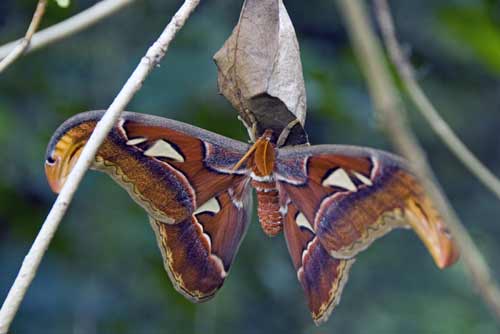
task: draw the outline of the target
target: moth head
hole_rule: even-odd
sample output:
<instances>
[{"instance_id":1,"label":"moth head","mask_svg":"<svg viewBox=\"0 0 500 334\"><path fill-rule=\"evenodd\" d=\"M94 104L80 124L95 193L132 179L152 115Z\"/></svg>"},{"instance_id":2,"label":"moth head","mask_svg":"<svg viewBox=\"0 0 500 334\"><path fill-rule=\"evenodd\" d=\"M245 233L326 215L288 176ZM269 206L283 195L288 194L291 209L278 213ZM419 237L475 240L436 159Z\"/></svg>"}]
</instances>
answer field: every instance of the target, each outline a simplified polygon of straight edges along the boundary
<instances>
[{"instance_id":1,"label":"moth head","mask_svg":"<svg viewBox=\"0 0 500 334\"><path fill-rule=\"evenodd\" d=\"M273 130L269 129L266 129L260 138L261 140L269 142L273 139Z\"/></svg>"},{"instance_id":2,"label":"moth head","mask_svg":"<svg viewBox=\"0 0 500 334\"><path fill-rule=\"evenodd\" d=\"M84 146L88 139L92 131L95 126L95 122L85 122L78 124L63 124L56 132L49 143L47 150L45 162L45 171L48 182L51 188L55 193L59 193L80 155Z\"/></svg>"}]
</instances>

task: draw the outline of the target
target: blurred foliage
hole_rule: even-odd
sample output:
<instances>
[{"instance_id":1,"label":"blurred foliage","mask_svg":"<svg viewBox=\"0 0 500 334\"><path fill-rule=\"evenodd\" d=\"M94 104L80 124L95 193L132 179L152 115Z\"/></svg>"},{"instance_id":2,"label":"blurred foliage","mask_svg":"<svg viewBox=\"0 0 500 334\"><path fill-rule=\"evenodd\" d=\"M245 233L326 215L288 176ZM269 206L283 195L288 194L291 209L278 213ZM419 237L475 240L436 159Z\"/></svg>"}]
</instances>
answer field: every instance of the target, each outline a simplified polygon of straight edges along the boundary
<instances>
[{"instance_id":1,"label":"blurred foliage","mask_svg":"<svg viewBox=\"0 0 500 334\"><path fill-rule=\"evenodd\" d=\"M46 256L13 325L11 333L152 333L163 332L186 333L262 333L266 332L319 333L498 333L492 317L475 292L460 263L448 270L439 271L415 235L405 231L395 231L359 256L339 305L326 325L316 328L312 323L282 236L268 240L254 221L243 243L228 280L213 300L201 305L191 304L173 289L162 266L160 254L143 211L108 177L92 172L85 179ZM0 143L2 150L0 169L0 296L6 294L31 243L55 197L46 184L43 168L44 149L54 129L66 118L83 110L107 108L145 51L179 5L180 1L142 0L84 32L22 58L0 77ZM425 1L392 1L398 32L416 65L421 83L442 114L482 161L500 176L500 150L498 131L500 124L500 1L459 0ZM367 91L338 13L330 0L310 2L294 0L285 1L299 38L308 95L307 129L312 143L345 143L390 149L376 122ZM216 0L203 2L172 45L160 68L153 72L128 109L181 120L246 142L248 136L228 103L217 94L216 70L211 58L230 33L237 20L242 1ZM494 270L500 278L499 204L454 158L410 107L412 122L448 195ZM0 44L23 35L34 9L33 0L4 0L0 2ZM43 22L44 27L64 19L97 2L85 0L73 0L67 9L51 1Z\"/></svg>"},{"instance_id":2,"label":"blurred foliage","mask_svg":"<svg viewBox=\"0 0 500 334\"><path fill-rule=\"evenodd\" d=\"M456 7L445 7L439 12L444 25L458 42L463 43L463 46L472 50L475 54L479 61L483 62L491 70L497 73L500 73L500 24L491 15L489 6L460 6Z\"/></svg>"}]
</instances>

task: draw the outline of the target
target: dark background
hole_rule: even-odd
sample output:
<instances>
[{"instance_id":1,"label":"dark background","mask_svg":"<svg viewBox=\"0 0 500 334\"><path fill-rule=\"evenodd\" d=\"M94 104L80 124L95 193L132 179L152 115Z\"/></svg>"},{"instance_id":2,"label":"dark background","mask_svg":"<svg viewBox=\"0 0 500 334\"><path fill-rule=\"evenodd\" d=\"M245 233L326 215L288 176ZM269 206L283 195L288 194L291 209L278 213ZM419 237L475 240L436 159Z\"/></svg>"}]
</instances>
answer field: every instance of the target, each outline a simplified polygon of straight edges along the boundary
<instances>
[{"instance_id":1,"label":"dark background","mask_svg":"<svg viewBox=\"0 0 500 334\"><path fill-rule=\"evenodd\" d=\"M144 212L108 177L91 171L85 178L42 263L37 276L13 324L11 333L262 333L267 332L318 333L498 333L492 316L474 291L461 262L446 271L439 271L415 234L405 231L395 231L358 256L340 304L326 324L318 328L313 325L282 236L269 240L254 220L242 245L228 280L213 300L201 305L193 305L175 291L163 269L160 254ZM62 121L83 110L106 108L182 1L140 0L118 14L81 33L22 58L0 76L0 299L4 298L35 235L55 199L46 182L43 167L45 148L52 133ZM398 31L417 69L420 82L445 119L481 160L500 176L500 1L427 1L391 1ZM335 143L363 145L392 150L375 120L365 83L353 54L340 16L332 0L313 1L286 0L286 5L296 29L301 49L308 99L307 129L312 143ZM173 43L163 63L151 75L127 109L178 119L246 142L247 135L228 102L217 94L216 69L211 58L229 35L237 21L242 1L215 0L203 2ZM500 274L500 208L497 201L447 150L408 103L412 123L449 198L498 278ZM1 0L0 5L0 44L22 36L31 18L36 0ZM44 27L75 14L96 1L73 0L69 9L60 9L52 1L43 20Z\"/></svg>"}]
</instances>

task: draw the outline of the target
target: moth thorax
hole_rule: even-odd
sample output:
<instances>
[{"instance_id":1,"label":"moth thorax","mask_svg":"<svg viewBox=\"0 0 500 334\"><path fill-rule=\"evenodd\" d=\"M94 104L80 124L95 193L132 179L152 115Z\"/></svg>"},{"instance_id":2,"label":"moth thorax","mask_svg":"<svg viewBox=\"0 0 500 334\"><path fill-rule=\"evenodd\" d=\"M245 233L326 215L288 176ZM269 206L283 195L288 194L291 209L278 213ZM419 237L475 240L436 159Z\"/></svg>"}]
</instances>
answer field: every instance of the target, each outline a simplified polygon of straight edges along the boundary
<instances>
[{"instance_id":1,"label":"moth thorax","mask_svg":"<svg viewBox=\"0 0 500 334\"><path fill-rule=\"evenodd\" d=\"M252 186L256 189L258 204L258 215L261 226L265 234L272 237L281 232L283 225L283 218L280 212L280 202L279 193L276 187L276 183L274 181L270 182L264 182L252 180Z\"/></svg>"},{"instance_id":2,"label":"moth thorax","mask_svg":"<svg viewBox=\"0 0 500 334\"><path fill-rule=\"evenodd\" d=\"M266 140L260 140L256 145L255 151L253 157L254 166L253 169L254 173L259 176L267 176L272 174L274 168L275 156L274 148L270 141Z\"/></svg>"}]
</instances>

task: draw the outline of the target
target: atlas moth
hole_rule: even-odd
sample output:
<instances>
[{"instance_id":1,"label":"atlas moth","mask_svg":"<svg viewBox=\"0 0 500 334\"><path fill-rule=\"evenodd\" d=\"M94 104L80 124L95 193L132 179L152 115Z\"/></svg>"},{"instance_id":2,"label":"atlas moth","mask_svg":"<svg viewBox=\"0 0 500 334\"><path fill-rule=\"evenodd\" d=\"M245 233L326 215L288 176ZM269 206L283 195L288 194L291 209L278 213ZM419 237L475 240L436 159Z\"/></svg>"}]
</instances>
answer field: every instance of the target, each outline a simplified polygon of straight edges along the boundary
<instances>
[{"instance_id":1,"label":"atlas moth","mask_svg":"<svg viewBox=\"0 0 500 334\"><path fill-rule=\"evenodd\" d=\"M289 127L279 134L268 128L250 145L174 120L143 114L124 112L99 149L91 168L108 173L147 213L163 257L165 268L174 286L180 293L193 302L203 302L214 296L225 280L250 221L252 208L252 188L256 190L258 218L265 234L273 236L283 231L297 277L304 290L313 319L317 325L326 321L339 300L355 257L375 240L397 227L411 227L424 243L439 268L444 268L454 263L458 256L458 251L444 223L405 161L387 152L363 147L335 145L285 145ZM70 118L57 129L48 146L44 169L53 192L60 190L103 112L91 111Z\"/></svg>"}]
</instances>

